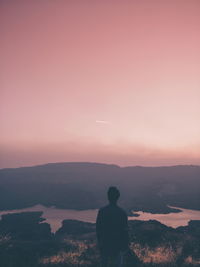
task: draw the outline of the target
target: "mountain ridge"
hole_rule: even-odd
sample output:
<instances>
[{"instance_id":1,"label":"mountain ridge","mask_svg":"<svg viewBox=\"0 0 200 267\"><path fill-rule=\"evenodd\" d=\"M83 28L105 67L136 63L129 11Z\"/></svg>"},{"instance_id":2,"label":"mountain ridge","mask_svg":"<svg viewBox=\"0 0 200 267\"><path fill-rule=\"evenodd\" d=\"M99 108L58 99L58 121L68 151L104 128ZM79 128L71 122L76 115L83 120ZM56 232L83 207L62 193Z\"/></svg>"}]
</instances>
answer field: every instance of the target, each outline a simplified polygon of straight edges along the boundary
<instances>
[{"instance_id":1,"label":"mountain ridge","mask_svg":"<svg viewBox=\"0 0 200 267\"><path fill-rule=\"evenodd\" d=\"M196 165L182 165L151 167L134 166L122 167L112 164L85 162L64 162L60 163L52 163L28 167L0 169L0 209L11 209L27 207L31 205L42 204L48 206L55 206L60 208L79 209L85 209L98 208L106 203L106 193L108 186L118 186L121 192L120 204L128 211L133 210L137 211L140 210L155 213L167 213L173 211L168 205L182 208L195 209L200 210L200 166Z\"/></svg>"},{"instance_id":2,"label":"mountain ridge","mask_svg":"<svg viewBox=\"0 0 200 267\"><path fill-rule=\"evenodd\" d=\"M70 162L51 162L42 164L38 164L29 166L9 167L4 168L0 168L0 172L2 170L14 169L31 168L38 167L42 167L54 165L67 165L69 164L74 165L78 164L82 165L86 164L87 165L94 165L105 166L109 166L116 167L121 169L128 168L162 168L181 167L196 167L200 168L200 165L192 164L184 164L168 165L152 166L134 165L121 166L113 163L96 162L84 161L73 162L68 161Z\"/></svg>"}]
</instances>

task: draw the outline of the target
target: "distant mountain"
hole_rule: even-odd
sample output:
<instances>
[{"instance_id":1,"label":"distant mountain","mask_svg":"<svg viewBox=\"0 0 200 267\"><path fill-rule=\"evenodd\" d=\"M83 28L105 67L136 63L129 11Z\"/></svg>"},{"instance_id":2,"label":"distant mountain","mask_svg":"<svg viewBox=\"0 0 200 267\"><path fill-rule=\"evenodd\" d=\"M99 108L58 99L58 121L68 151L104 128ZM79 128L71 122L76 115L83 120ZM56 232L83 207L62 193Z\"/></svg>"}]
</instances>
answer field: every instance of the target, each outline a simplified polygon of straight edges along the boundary
<instances>
[{"instance_id":1,"label":"distant mountain","mask_svg":"<svg viewBox=\"0 0 200 267\"><path fill-rule=\"evenodd\" d=\"M181 166L157 167L142 167L138 166L132 167L120 167L116 165L112 165L96 163L70 162L68 163L52 163L40 166L4 169L0 169L0 210L22 208L40 204L62 208L77 209L87 209L98 208L106 203L106 192L108 187L112 185L119 187L121 194L120 205L128 210L132 209L136 211L141 210L156 213L167 213L173 211L167 205L175 206L184 208L200 210L200 166L185 165Z\"/></svg>"}]
</instances>

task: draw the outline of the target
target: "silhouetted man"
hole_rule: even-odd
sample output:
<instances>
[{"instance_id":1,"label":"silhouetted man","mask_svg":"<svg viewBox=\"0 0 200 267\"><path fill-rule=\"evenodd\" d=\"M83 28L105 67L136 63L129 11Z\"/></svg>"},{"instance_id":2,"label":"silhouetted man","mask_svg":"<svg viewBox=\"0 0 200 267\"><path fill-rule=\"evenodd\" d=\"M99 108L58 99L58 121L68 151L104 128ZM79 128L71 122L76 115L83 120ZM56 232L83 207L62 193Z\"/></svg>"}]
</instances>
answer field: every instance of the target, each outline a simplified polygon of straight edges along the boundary
<instances>
[{"instance_id":1,"label":"silhouetted man","mask_svg":"<svg viewBox=\"0 0 200 267\"><path fill-rule=\"evenodd\" d=\"M115 266L123 266L123 256L125 252L128 248L128 223L127 216L124 210L117 206L117 202L120 196L119 190L115 187L110 187L107 194L108 194L109 205L106 206L100 209L97 216L96 225L96 230L98 243L101 255L102 263L103 267L107 267L110 259L115 262Z\"/></svg>"}]
</instances>

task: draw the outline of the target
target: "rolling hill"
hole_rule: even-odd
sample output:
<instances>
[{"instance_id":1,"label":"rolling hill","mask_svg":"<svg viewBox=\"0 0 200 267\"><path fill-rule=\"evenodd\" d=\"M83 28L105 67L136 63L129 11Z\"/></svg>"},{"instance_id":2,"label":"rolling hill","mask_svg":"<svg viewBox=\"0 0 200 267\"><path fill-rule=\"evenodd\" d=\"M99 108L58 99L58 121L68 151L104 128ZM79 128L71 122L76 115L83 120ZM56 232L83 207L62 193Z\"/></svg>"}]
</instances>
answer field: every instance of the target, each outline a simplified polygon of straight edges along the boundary
<instances>
[{"instance_id":1,"label":"rolling hill","mask_svg":"<svg viewBox=\"0 0 200 267\"><path fill-rule=\"evenodd\" d=\"M91 209L99 207L106 204L106 192L108 187L112 185L119 187L121 192L120 205L127 210L139 210L148 211L154 213L167 213L173 211L168 205L191 209L200 210L200 166L184 165L180 166L158 167L142 167L138 166L128 167L120 167L116 165L112 165L97 163L70 162L66 163L51 163L39 166L3 169L0 170L0 210L11 209L17 209L32 206L38 204L42 204L48 206L55 206L60 208L77 209Z\"/></svg>"}]
</instances>

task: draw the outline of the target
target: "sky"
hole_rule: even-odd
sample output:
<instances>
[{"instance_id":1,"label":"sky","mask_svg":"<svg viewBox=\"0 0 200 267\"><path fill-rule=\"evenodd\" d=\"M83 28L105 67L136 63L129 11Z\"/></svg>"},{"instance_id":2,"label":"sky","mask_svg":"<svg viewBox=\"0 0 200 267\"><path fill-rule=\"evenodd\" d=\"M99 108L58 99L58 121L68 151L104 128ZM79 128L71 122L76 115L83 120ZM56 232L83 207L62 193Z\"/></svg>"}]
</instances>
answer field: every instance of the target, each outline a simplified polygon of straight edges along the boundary
<instances>
[{"instance_id":1,"label":"sky","mask_svg":"<svg viewBox=\"0 0 200 267\"><path fill-rule=\"evenodd\" d=\"M29 166L51 162L82 161L113 163L121 166L134 165L153 166L187 164L200 164L200 0L192 0L86 0L0 0L0 155L0 168Z\"/></svg>"}]
</instances>

